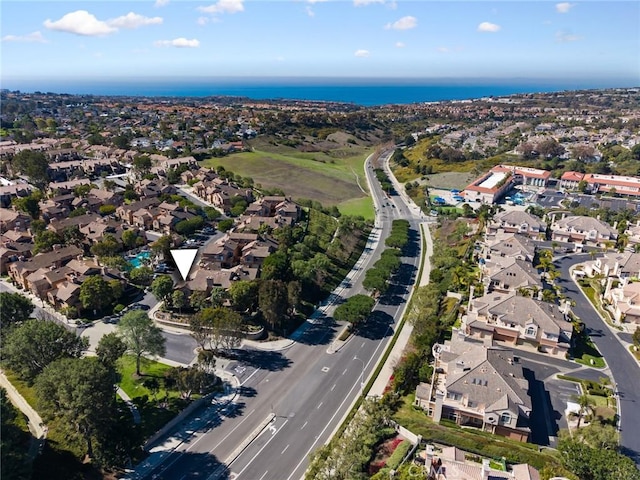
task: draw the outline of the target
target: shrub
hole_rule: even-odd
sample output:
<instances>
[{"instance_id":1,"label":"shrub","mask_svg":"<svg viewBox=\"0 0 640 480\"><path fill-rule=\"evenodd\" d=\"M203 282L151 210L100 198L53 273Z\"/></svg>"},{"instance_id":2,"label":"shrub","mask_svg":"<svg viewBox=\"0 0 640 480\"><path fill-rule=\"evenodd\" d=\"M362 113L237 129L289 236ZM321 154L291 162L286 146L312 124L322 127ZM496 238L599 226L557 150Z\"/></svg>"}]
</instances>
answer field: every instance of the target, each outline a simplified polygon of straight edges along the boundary
<instances>
[{"instance_id":1,"label":"shrub","mask_svg":"<svg viewBox=\"0 0 640 480\"><path fill-rule=\"evenodd\" d=\"M412 447L411 443L405 440L403 440L397 447L387 461L387 467L393 469L397 469L401 463Z\"/></svg>"}]
</instances>

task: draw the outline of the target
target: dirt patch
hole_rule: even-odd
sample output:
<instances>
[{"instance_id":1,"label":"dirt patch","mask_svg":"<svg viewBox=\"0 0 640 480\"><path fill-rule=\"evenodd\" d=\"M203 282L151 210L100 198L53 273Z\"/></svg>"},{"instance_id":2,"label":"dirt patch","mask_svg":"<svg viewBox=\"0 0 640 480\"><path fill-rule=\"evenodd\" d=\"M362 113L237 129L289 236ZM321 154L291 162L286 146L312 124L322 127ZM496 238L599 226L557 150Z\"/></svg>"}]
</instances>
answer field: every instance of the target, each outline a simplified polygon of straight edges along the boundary
<instances>
[{"instance_id":1,"label":"dirt patch","mask_svg":"<svg viewBox=\"0 0 640 480\"><path fill-rule=\"evenodd\" d=\"M468 172L443 172L445 173L440 173L423 176L419 183L428 185L434 188L440 188L449 190L454 189L462 190L477 177Z\"/></svg>"}]
</instances>

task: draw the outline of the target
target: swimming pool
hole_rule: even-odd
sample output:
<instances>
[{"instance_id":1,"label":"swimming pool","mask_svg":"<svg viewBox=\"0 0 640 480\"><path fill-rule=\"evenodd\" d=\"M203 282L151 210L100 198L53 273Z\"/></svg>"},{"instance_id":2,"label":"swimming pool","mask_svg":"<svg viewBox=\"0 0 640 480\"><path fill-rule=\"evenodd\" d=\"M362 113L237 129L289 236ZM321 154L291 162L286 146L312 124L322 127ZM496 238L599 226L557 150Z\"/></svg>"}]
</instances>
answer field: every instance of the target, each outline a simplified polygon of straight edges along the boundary
<instances>
[{"instance_id":1,"label":"swimming pool","mask_svg":"<svg viewBox=\"0 0 640 480\"><path fill-rule=\"evenodd\" d=\"M143 251L139 253L136 256L129 260L129 264L133 267L131 268L137 268L143 265L144 265L144 260L145 260L149 259L151 255L151 251Z\"/></svg>"}]
</instances>

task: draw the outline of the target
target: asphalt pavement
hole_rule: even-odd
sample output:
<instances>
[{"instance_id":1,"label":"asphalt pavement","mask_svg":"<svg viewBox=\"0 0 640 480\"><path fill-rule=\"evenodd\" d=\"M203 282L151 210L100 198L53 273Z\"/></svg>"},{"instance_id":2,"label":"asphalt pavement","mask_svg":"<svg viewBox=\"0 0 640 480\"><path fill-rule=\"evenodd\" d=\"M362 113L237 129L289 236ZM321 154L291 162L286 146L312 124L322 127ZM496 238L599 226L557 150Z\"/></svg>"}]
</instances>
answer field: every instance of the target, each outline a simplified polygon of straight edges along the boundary
<instances>
[{"instance_id":1,"label":"asphalt pavement","mask_svg":"<svg viewBox=\"0 0 640 480\"><path fill-rule=\"evenodd\" d=\"M606 361L610 369L619 398L620 432L621 446L625 454L631 457L640 466L640 407L640 367L629 351L618 332L607 325L595 310L576 284L572 280L570 274L570 266L590 260L588 255L574 255L561 258L555 262L561 275L562 285L566 296L576 302L572 310L588 328L591 338Z\"/></svg>"},{"instance_id":2,"label":"asphalt pavement","mask_svg":"<svg viewBox=\"0 0 640 480\"><path fill-rule=\"evenodd\" d=\"M333 337L344 326L334 322L331 316L334 308L346 298L362 290L361 283L364 273L379 257L385 243L375 243L375 247L366 252L359 267L322 307L320 312L296 336L296 341L283 351L239 351L240 358L227 366L238 378L237 397L233 408L223 415L214 412L215 405L199 415L213 417L208 426L182 439L177 448L162 452L164 458L149 475L165 479L226 478L254 480L285 480L302 478L307 467L310 453L325 443L361 392L363 380L370 375L394 331L415 280L419 258L420 246L416 212L407 208L401 198L394 196L387 200L374 179L372 188L377 208L382 211L373 234L379 239L386 238L394 218L408 218L411 224L411 244L402 258L403 266L394 286L379 300L367 325L349 339L337 353L327 348ZM367 168L367 175L373 178L373 173Z\"/></svg>"}]
</instances>

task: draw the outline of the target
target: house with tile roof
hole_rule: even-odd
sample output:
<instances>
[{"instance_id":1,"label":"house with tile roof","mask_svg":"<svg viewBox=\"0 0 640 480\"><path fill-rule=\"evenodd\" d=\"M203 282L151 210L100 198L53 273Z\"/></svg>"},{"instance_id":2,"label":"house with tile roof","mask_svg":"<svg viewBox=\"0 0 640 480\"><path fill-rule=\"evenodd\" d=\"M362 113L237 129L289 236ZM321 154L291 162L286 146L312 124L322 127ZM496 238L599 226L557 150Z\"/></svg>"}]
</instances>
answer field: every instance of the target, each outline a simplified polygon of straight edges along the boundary
<instances>
[{"instance_id":1,"label":"house with tile roof","mask_svg":"<svg viewBox=\"0 0 640 480\"><path fill-rule=\"evenodd\" d=\"M551 223L552 241L571 242L583 245L605 247L610 243L615 242L618 236L618 232L612 227L599 219L587 216L565 216L559 220L556 215L556 219Z\"/></svg>"},{"instance_id":2,"label":"house with tile roof","mask_svg":"<svg viewBox=\"0 0 640 480\"><path fill-rule=\"evenodd\" d=\"M532 409L531 400L527 392L528 382L523 375L522 366L515 361L512 350L503 347L489 346L466 335L460 330L454 330L451 340L434 347L435 365L433 378L431 384L421 383L416 390L416 405L426 410L436 423L443 418L455 421L459 425L469 426L524 442L528 441L530 433L529 418Z\"/></svg>"},{"instance_id":3,"label":"house with tile roof","mask_svg":"<svg viewBox=\"0 0 640 480\"><path fill-rule=\"evenodd\" d=\"M513 233L517 233L528 236L532 238L544 238L546 230L546 223L539 218L524 211L518 210L508 210L510 211L500 212L494 215L493 219L487 224L487 236L495 235L498 232Z\"/></svg>"},{"instance_id":4,"label":"house with tile roof","mask_svg":"<svg viewBox=\"0 0 640 480\"><path fill-rule=\"evenodd\" d=\"M475 298L469 301L466 314L462 316L462 327L467 334L480 339L489 339L503 342L514 347L525 344L537 348L540 352L563 356L567 353L570 347L573 330L573 326L567 319L565 314L557 305L532 298L518 295L514 293L492 292L481 297Z\"/></svg>"}]
</instances>

